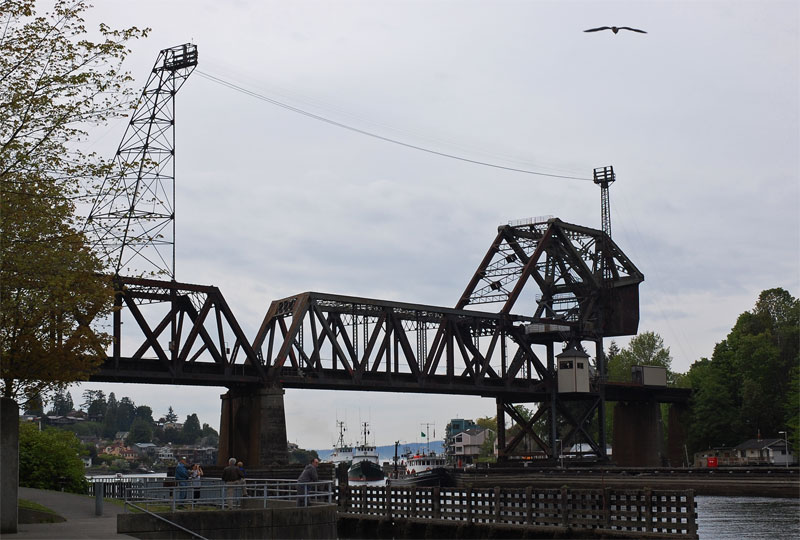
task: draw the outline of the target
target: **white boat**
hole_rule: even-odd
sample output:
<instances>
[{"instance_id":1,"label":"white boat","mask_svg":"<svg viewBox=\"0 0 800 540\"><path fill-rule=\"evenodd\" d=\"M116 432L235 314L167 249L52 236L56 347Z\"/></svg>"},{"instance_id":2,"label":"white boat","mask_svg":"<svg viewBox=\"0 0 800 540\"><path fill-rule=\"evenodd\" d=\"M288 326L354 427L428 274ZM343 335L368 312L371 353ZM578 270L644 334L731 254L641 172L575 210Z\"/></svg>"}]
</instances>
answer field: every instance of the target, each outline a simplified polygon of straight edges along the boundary
<instances>
[{"instance_id":1,"label":"white boat","mask_svg":"<svg viewBox=\"0 0 800 540\"><path fill-rule=\"evenodd\" d=\"M337 426L339 430L339 437L334 446L333 451L330 457L330 461L337 467L340 463L346 463L348 468L353 459L353 449L352 445L347 445L344 440L344 432L347 430L342 421L337 421Z\"/></svg>"},{"instance_id":2,"label":"white boat","mask_svg":"<svg viewBox=\"0 0 800 540\"><path fill-rule=\"evenodd\" d=\"M434 452L423 452L413 455L409 455L406 461L406 475L413 475L433 470L433 469L445 467L446 461L444 454L437 454Z\"/></svg>"}]
</instances>

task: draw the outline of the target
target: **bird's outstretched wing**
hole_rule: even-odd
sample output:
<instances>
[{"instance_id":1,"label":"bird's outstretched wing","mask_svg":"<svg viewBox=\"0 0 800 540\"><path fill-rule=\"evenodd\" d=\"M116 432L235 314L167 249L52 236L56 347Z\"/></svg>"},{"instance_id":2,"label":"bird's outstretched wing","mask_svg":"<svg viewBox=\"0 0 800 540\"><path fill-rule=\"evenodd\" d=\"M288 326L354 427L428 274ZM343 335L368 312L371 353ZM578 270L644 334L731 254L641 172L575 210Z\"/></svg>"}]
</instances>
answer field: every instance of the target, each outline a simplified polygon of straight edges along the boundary
<instances>
[{"instance_id":1,"label":"bird's outstretched wing","mask_svg":"<svg viewBox=\"0 0 800 540\"><path fill-rule=\"evenodd\" d=\"M610 30L611 28L612 27L604 26L602 27L595 28L584 30L584 32L593 32L605 30Z\"/></svg>"},{"instance_id":2,"label":"bird's outstretched wing","mask_svg":"<svg viewBox=\"0 0 800 540\"><path fill-rule=\"evenodd\" d=\"M622 27L618 27L619 30L627 30L640 33L647 33L646 31L634 28L624 26Z\"/></svg>"}]
</instances>

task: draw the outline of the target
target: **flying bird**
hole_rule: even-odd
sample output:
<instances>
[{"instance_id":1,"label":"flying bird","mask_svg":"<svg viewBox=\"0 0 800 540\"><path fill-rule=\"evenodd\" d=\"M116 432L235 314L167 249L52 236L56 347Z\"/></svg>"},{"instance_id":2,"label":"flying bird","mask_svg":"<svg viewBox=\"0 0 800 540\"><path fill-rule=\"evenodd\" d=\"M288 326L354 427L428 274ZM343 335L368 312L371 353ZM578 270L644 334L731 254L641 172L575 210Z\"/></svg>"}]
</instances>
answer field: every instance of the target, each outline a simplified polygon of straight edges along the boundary
<instances>
[{"instance_id":1,"label":"flying bird","mask_svg":"<svg viewBox=\"0 0 800 540\"><path fill-rule=\"evenodd\" d=\"M612 26L611 27L607 26L600 27L584 30L584 32L595 32L605 30L611 30L615 34L617 34L619 30L627 30L639 33L647 33L646 31L638 29L625 26L620 27Z\"/></svg>"}]
</instances>

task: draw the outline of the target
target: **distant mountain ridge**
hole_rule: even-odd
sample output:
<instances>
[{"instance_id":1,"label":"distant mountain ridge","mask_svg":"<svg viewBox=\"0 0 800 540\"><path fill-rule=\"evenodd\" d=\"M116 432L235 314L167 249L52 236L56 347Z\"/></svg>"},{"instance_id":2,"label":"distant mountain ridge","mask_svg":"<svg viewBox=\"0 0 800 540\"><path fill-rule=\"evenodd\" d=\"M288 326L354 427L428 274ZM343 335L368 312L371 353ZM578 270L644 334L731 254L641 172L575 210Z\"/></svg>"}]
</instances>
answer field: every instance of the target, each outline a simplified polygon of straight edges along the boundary
<instances>
[{"instance_id":1,"label":"distant mountain ridge","mask_svg":"<svg viewBox=\"0 0 800 540\"><path fill-rule=\"evenodd\" d=\"M430 451L439 454L444 453L444 441L431 441L429 447L428 443L411 443L398 445L397 452L400 460L402 454L407 452L418 453L423 450L427 451L430 447ZM388 461L393 462L395 450L394 444L377 446L377 450L380 462ZM315 449L321 461L325 461L329 459L333 451L332 449Z\"/></svg>"}]
</instances>

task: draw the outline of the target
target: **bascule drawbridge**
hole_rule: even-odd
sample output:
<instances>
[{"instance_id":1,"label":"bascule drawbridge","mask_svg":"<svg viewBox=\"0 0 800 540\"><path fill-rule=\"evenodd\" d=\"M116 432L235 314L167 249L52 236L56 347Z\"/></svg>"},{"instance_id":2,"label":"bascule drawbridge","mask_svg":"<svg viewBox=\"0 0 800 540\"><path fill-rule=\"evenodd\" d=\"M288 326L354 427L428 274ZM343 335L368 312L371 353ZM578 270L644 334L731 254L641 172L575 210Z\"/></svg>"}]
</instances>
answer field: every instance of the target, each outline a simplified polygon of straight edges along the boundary
<instances>
[{"instance_id":1,"label":"bascule drawbridge","mask_svg":"<svg viewBox=\"0 0 800 540\"><path fill-rule=\"evenodd\" d=\"M219 386L230 389L223 397L220 456L242 455L250 465L265 464L281 458L281 441L286 441L281 389L292 388L479 395L496 400L500 457L519 456L522 440L535 442L526 455L555 459L565 445L581 445L601 460L606 458L605 401L657 402L685 402L685 392L667 388L643 389L611 384L607 382L603 338L636 334L639 321L639 285L645 277L611 238L607 196L614 169L598 169L603 200L603 230L563 222L556 218L531 219L503 224L454 307L431 306L308 291L271 302L255 337L248 340L218 287L180 283L174 279L174 245L159 239L174 217L174 146L165 145L174 126L172 99L197 63L197 49L190 44L161 51L136 113L118 153L119 171L98 198L88 219L99 251L111 260L119 293L113 322L114 346L93 381ZM172 246L172 265L156 269L170 280L124 275L136 256L157 267L171 260L158 250L165 245ZM561 361L587 369L587 386L566 388L558 384ZM519 435L506 442L504 429L506 415L521 427ZM514 404L535 403L535 414L526 420ZM166 198L161 211L145 212L142 207L153 207L149 198ZM123 336L121 319L131 319ZM145 250L153 248L158 255L145 256ZM556 345L565 347L557 357Z\"/></svg>"}]
</instances>

